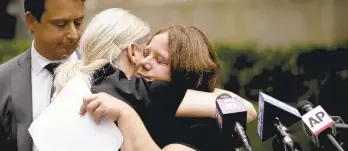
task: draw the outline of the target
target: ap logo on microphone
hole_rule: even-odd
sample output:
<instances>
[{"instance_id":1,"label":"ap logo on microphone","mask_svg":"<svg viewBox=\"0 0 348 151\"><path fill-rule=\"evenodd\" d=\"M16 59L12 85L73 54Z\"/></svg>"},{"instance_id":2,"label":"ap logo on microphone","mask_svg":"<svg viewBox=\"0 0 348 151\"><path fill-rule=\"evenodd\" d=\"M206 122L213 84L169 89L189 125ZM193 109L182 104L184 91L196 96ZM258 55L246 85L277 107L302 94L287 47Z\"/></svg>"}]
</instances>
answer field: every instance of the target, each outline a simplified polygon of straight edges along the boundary
<instances>
[{"instance_id":1,"label":"ap logo on microphone","mask_svg":"<svg viewBox=\"0 0 348 151\"><path fill-rule=\"evenodd\" d=\"M317 135L326 129L334 124L334 122L331 118L325 111L321 106L318 106L312 110L304 115L302 117L303 122L305 123L315 136L316 135Z\"/></svg>"}]
</instances>

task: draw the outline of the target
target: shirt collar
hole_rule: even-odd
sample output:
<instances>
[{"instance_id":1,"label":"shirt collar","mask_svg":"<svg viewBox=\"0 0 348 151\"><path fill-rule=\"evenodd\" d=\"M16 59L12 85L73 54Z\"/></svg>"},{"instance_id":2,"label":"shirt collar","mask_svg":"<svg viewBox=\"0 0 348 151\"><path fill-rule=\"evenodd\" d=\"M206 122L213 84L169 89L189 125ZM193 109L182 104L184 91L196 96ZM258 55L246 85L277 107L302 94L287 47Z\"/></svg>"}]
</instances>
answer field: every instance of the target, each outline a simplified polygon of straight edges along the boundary
<instances>
[{"instance_id":1,"label":"shirt collar","mask_svg":"<svg viewBox=\"0 0 348 151\"><path fill-rule=\"evenodd\" d=\"M38 75L47 64L52 63L63 62L73 60L77 60L78 58L76 52L73 53L68 57L64 59L60 60L57 61L57 60L54 61L47 59L38 53L34 46L34 40L33 40L31 48L31 60L32 70L35 75Z\"/></svg>"}]
</instances>

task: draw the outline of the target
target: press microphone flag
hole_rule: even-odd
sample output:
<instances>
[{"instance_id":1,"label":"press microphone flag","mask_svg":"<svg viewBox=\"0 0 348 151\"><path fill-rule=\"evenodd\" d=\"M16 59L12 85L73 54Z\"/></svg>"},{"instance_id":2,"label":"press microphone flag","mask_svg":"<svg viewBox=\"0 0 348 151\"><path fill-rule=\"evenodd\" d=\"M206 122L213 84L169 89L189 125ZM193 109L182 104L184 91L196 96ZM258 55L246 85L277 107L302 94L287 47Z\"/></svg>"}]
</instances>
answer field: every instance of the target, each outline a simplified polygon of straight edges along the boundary
<instances>
[{"instance_id":1,"label":"press microphone flag","mask_svg":"<svg viewBox=\"0 0 348 151\"><path fill-rule=\"evenodd\" d=\"M286 126L290 126L297 122L301 120L301 116L297 109L278 100L264 93L260 92L259 95L259 103L258 124L258 129L257 127L258 134L262 142L267 140L276 134L277 134L277 129L273 128L275 123L277 123L277 119L278 119Z\"/></svg>"},{"instance_id":2,"label":"press microphone flag","mask_svg":"<svg viewBox=\"0 0 348 151\"><path fill-rule=\"evenodd\" d=\"M302 116L302 121L304 122L314 135L318 135L319 134L326 129L334 125L334 121L331 118L325 111L321 106L317 106L312 110L308 112Z\"/></svg>"}]
</instances>

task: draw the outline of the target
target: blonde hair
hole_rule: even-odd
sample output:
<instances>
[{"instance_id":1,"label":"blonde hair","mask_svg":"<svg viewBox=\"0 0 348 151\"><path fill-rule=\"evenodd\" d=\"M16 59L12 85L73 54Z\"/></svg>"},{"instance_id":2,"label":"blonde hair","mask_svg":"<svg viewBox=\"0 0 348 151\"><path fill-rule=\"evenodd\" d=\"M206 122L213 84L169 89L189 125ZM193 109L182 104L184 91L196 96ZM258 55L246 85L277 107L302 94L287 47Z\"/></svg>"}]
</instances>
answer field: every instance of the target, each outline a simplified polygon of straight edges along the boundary
<instances>
[{"instance_id":1,"label":"blonde hair","mask_svg":"<svg viewBox=\"0 0 348 151\"><path fill-rule=\"evenodd\" d=\"M126 10L118 8L112 8L103 11L94 16L86 28L80 40L79 49L81 52L81 60L71 61L64 63L57 68L55 72L56 74L54 83L55 91L52 98L56 97L68 81L77 76L82 76L88 87L91 88L91 78L94 72L104 66L105 64L110 63L117 68L117 65L113 63L118 62L119 57L123 50L127 48L129 44L136 43L140 44L146 42L148 36L150 32L148 24Z\"/></svg>"}]
</instances>

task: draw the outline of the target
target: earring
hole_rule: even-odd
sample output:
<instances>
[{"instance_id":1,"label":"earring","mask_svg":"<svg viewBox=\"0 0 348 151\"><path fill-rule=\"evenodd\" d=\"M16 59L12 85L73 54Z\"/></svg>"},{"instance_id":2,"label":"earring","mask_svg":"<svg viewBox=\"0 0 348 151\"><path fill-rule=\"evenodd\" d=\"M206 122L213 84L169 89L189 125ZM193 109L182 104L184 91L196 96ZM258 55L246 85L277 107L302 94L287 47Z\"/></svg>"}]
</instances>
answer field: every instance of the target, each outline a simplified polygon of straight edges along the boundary
<instances>
[{"instance_id":1,"label":"earring","mask_svg":"<svg viewBox=\"0 0 348 151\"><path fill-rule=\"evenodd\" d=\"M137 61L134 59L133 60L133 64L136 64Z\"/></svg>"}]
</instances>

